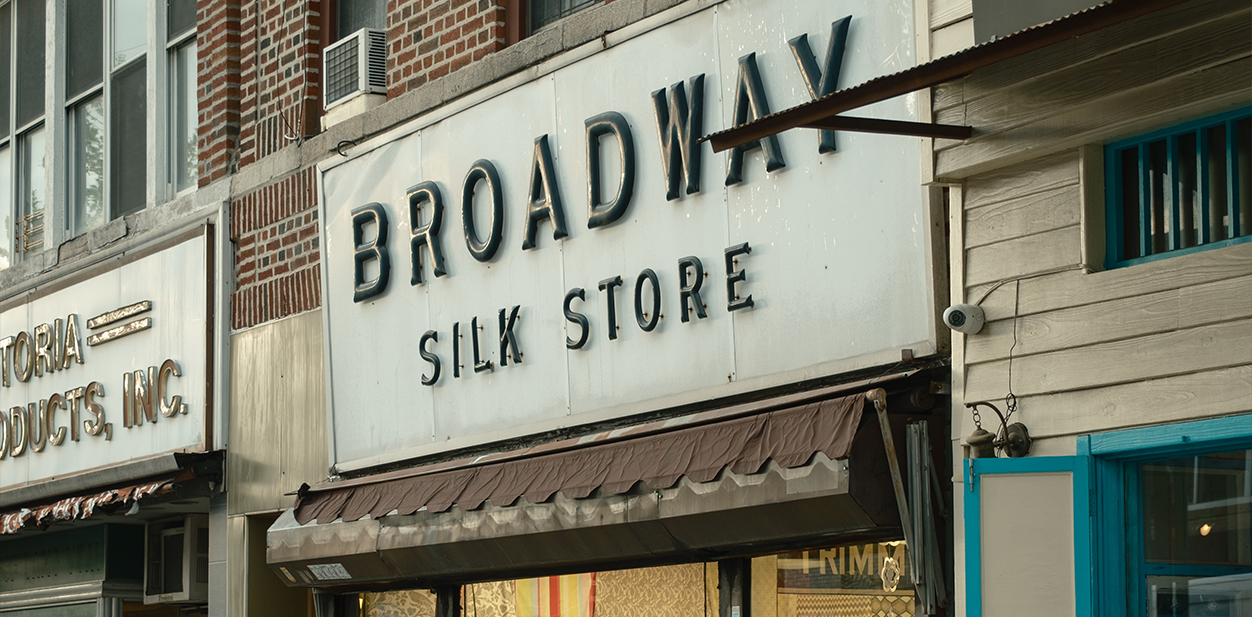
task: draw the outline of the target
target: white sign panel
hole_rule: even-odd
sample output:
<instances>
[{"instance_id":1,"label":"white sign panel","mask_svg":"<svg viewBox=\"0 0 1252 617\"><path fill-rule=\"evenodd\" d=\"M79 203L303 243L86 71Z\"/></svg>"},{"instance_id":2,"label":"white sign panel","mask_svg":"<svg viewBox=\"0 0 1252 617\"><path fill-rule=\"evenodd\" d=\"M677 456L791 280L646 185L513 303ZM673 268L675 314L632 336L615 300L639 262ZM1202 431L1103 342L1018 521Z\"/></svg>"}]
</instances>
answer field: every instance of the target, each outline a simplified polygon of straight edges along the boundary
<instances>
[{"instance_id":1,"label":"white sign panel","mask_svg":"<svg viewBox=\"0 0 1252 617\"><path fill-rule=\"evenodd\" d=\"M202 233L173 246L135 258L125 255L116 262L87 271L81 280L72 279L12 300L0 311L0 411L0 489L175 450L203 450L206 444L207 331L209 310L206 236Z\"/></svg>"},{"instance_id":2,"label":"white sign panel","mask_svg":"<svg viewBox=\"0 0 1252 617\"><path fill-rule=\"evenodd\" d=\"M899 361L901 348L933 353L928 241L918 169L919 141L908 137L839 133L831 146L818 131L792 131L753 149L715 155L693 139L831 91L912 66L911 12L881 2L733 0L676 17L663 15L544 65L542 76L495 87L461 112L422 119L324 169L325 285L335 462L348 468L673 406ZM864 111L879 118L915 119L914 99L903 97Z\"/></svg>"}]
</instances>

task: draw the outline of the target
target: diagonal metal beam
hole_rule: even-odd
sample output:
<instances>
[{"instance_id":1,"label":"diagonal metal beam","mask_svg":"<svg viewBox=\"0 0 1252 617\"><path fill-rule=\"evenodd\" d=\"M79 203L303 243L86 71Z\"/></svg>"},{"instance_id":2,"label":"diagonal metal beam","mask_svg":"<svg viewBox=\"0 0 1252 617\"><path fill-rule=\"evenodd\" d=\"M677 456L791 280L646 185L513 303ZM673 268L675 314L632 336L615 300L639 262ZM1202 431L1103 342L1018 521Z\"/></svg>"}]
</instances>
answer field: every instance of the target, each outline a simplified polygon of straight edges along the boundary
<instances>
[{"instance_id":1,"label":"diagonal metal beam","mask_svg":"<svg viewBox=\"0 0 1252 617\"><path fill-rule=\"evenodd\" d=\"M801 128L825 129L858 132L952 139L967 139L972 135L973 127L952 125L846 116L833 116L800 125ZM716 137L711 140L715 151L720 151L717 147L718 140Z\"/></svg>"},{"instance_id":2,"label":"diagonal metal beam","mask_svg":"<svg viewBox=\"0 0 1252 617\"><path fill-rule=\"evenodd\" d=\"M895 74L879 77L854 87L835 92L822 98L705 137L700 141L711 141L718 152L796 127L805 126L853 109L957 79L981 68L1120 23L1193 0L1109 0L1095 7L1000 38Z\"/></svg>"}]
</instances>

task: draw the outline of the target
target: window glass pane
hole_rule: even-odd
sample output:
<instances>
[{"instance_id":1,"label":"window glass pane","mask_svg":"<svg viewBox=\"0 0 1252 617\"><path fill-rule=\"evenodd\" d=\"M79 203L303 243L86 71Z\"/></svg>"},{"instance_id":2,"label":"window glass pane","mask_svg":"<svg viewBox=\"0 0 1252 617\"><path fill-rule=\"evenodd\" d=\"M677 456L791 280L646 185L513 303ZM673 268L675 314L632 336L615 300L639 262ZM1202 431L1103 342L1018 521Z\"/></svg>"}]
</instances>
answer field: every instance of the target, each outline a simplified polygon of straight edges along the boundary
<instances>
[{"instance_id":1,"label":"window glass pane","mask_svg":"<svg viewBox=\"0 0 1252 617\"><path fill-rule=\"evenodd\" d=\"M10 135L9 119L10 115L10 71L12 40L11 4L0 5L0 138L4 138Z\"/></svg>"},{"instance_id":2,"label":"window glass pane","mask_svg":"<svg viewBox=\"0 0 1252 617\"><path fill-rule=\"evenodd\" d=\"M530 27L532 31L537 30L597 1L595 0L532 0L529 5L530 9Z\"/></svg>"},{"instance_id":3,"label":"window glass pane","mask_svg":"<svg viewBox=\"0 0 1252 617\"><path fill-rule=\"evenodd\" d=\"M192 41L177 48L172 62L174 74L170 82L174 90L172 98L174 106L171 115L173 125L171 132L173 142L170 149L173 157L173 167L172 174L177 192L195 185L197 177L197 119L196 72L197 65L196 54L196 42Z\"/></svg>"},{"instance_id":4,"label":"window glass pane","mask_svg":"<svg viewBox=\"0 0 1252 617\"><path fill-rule=\"evenodd\" d=\"M113 32L113 44L112 67L117 67L134 58L145 53L147 44L146 23L146 12L147 4L146 0L114 0L112 20Z\"/></svg>"},{"instance_id":5,"label":"window glass pane","mask_svg":"<svg viewBox=\"0 0 1252 617\"><path fill-rule=\"evenodd\" d=\"M338 18L338 38L342 38L362 28L386 29L385 0L340 0Z\"/></svg>"},{"instance_id":6,"label":"window glass pane","mask_svg":"<svg viewBox=\"0 0 1252 617\"><path fill-rule=\"evenodd\" d=\"M45 57L45 0L16 0L16 83L22 85L15 91L16 115L16 124L19 128L41 117L44 113Z\"/></svg>"},{"instance_id":7,"label":"window glass pane","mask_svg":"<svg viewBox=\"0 0 1252 617\"><path fill-rule=\"evenodd\" d=\"M110 99L111 108L110 129L111 140L110 153L110 166L112 219L143 209L146 201L147 162L146 157L146 87L145 62L139 61L113 75Z\"/></svg>"},{"instance_id":8,"label":"window glass pane","mask_svg":"<svg viewBox=\"0 0 1252 617\"><path fill-rule=\"evenodd\" d=\"M10 247L13 236L13 216L12 197L13 191L11 165L11 147L2 147L0 151L0 268L8 268L12 263Z\"/></svg>"},{"instance_id":9,"label":"window glass pane","mask_svg":"<svg viewBox=\"0 0 1252 617\"><path fill-rule=\"evenodd\" d=\"M1207 129L1208 139L1208 145L1210 198L1209 207L1210 216L1211 240L1216 241L1228 239L1227 233L1229 221L1227 210L1227 195L1226 134L1224 124Z\"/></svg>"},{"instance_id":10,"label":"window glass pane","mask_svg":"<svg viewBox=\"0 0 1252 617\"><path fill-rule=\"evenodd\" d=\"M46 202L46 143L43 126L39 126L19 136L18 140L19 170L18 239L17 252L23 252L41 250L43 245L44 209Z\"/></svg>"},{"instance_id":11,"label":"window glass pane","mask_svg":"<svg viewBox=\"0 0 1252 617\"><path fill-rule=\"evenodd\" d=\"M72 98L89 90L101 83L103 68L103 0L77 0L66 14L67 41L66 78L66 98Z\"/></svg>"},{"instance_id":12,"label":"window glass pane","mask_svg":"<svg viewBox=\"0 0 1252 617\"><path fill-rule=\"evenodd\" d=\"M70 155L72 202L72 228L75 236L108 221L103 197L104 159L104 114L103 97L98 95L76 106L72 111L72 150Z\"/></svg>"},{"instance_id":13,"label":"window glass pane","mask_svg":"<svg viewBox=\"0 0 1252 617\"><path fill-rule=\"evenodd\" d=\"M1142 468L1144 557L1149 562L1235 566L1252 566L1252 490L1248 482L1252 457L1252 449L1143 464Z\"/></svg>"},{"instance_id":14,"label":"window glass pane","mask_svg":"<svg viewBox=\"0 0 1252 617\"><path fill-rule=\"evenodd\" d=\"M195 27L196 13L196 0L169 0L167 6L167 41L173 41Z\"/></svg>"},{"instance_id":15,"label":"window glass pane","mask_svg":"<svg viewBox=\"0 0 1252 617\"><path fill-rule=\"evenodd\" d=\"M1164 616L1236 615L1252 595L1252 449L1147 463L1141 466L1143 557L1143 571L1148 614Z\"/></svg>"},{"instance_id":16,"label":"window glass pane","mask_svg":"<svg viewBox=\"0 0 1252 617\"><path fill-rule=\"evenodd\" d=\"M1196 181L1198 162L1196 133L1186 133L1177 137L1179 168L1178 187L1180 203L1180 249L1196 246L1200 243L1199 232L1200 219L1198 187Z\"/></svg>"},{"instance_id":17,"label":"window glass pane","mask_svg":"<svg viewBox=\"0 0 1252 617\"><path fill-rule=\"evenodd\" d=\"M1141 217L1139 195L1139 176L1140 172L1138 152L1138 148L1131 147L1121 151L1118 155L1120 159L1122 206L1123 259L1137 258L1141 256L1141 251L1139 234Z\"/></svg>"},{"instance_id":18,"label":"window glass pane","mask_svg":"<svg viewBox=\"0 0 1252 617\"><path fill-rule=\"evenodd\" d=\"M1245 236L1252 235L1252 118L1245 118L1234 123L1236 132L1237 153L1238 205L1240 215L1238 236Z\"/></svg>"}]
</instances>

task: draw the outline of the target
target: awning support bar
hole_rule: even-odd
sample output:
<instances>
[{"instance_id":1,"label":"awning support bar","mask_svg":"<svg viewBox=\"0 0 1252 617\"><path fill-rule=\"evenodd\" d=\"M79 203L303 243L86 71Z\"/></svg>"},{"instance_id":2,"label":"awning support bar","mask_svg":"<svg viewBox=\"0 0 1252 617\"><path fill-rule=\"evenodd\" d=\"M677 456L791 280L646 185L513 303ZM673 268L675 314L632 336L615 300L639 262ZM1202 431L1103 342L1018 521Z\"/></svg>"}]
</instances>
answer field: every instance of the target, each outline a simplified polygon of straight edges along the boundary
<instances>
[{"instance_id":1,"label":"awning support bar","mask_svg":"<svg viewBox=\"0 0 1252 617\"><path fill-rule=\"evenodd\" d=\"M880 388L868 391L865 395L868 400L872 401L876 409L888 462L906 544L910 551L914 550L913 526L908 507L908 503L887 412L885 391ZM911 568L911 572L916 570Z\"/></svg>"},{"instance_id":2,"label":"awning support bar","mask_svg":"<svg viewBox=\"0 0 1252 617\"><path fill-rule=\"evenodd\" d=\"M802 128L809 128L910 136L963 140L971 137L973 130L972 126L965 126L846 116L832 116L801 125Z\"/></svg>"}]
</instances>

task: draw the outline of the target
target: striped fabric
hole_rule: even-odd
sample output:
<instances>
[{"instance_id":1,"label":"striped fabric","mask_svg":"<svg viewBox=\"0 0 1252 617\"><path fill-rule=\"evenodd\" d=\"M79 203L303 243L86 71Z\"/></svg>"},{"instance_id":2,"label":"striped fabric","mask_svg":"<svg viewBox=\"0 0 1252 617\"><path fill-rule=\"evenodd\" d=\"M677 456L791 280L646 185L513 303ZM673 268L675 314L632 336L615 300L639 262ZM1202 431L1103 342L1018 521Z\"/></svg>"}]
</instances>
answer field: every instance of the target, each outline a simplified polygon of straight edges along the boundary
<instances>
[{"instance_id":1,"label":"striped fabric","mask_svg":"<svg viewBox=\"0 0 1252 617\"><path fill-rule=\"evenodd\" d=\"M516 581L516 601L517 617L594 617L595 595L595 572L572 575L522 579Z\"/></svg>"}]
</instances>

